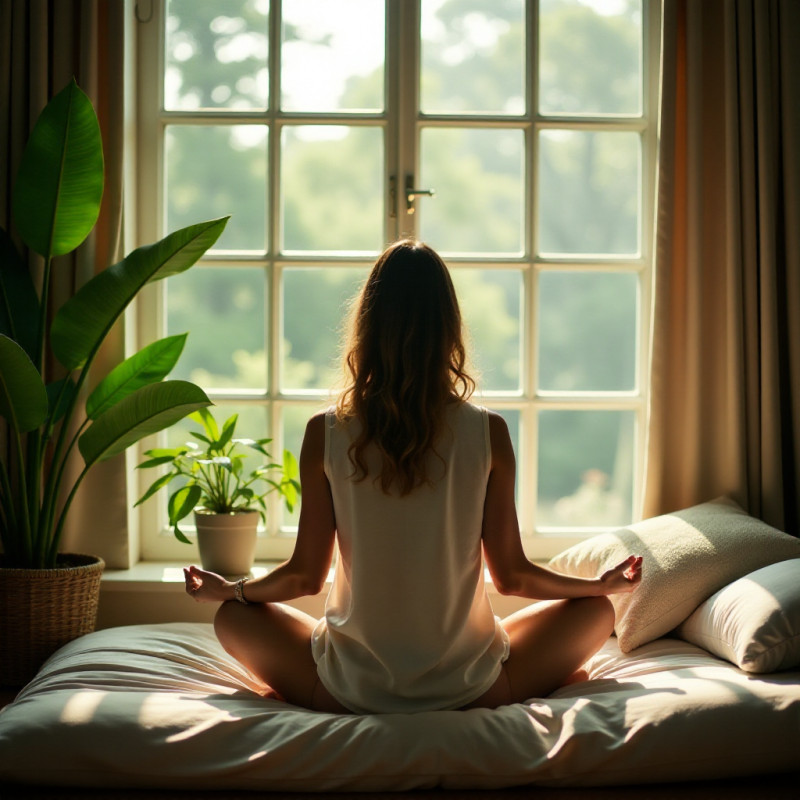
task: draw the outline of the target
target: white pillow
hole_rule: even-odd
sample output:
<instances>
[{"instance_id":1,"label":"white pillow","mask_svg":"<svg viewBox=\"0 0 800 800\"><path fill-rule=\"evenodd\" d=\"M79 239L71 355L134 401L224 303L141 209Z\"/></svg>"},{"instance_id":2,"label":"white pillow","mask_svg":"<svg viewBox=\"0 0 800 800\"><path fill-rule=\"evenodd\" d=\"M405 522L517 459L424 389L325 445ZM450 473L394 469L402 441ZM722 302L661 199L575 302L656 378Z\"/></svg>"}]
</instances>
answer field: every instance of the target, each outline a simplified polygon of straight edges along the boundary
<instances>
[{"instance_id":1,"label":"white pillow","mask_svg":"<svg viewBox=\"0 0 800 800\"><path fill-rule=\"evenodd\" d=\"M773 672L800 666L800 559L792 559L766 566L739 579L720 590L699 606L676 631L681 638L735 664L745 671L757 673Z\"/></svg>"},{"instance_id":2,"label":"white pillow","mask_svg":"<svg viewBox=\"0 0 800 800\"><path fill-rule=\"evenodd\" d=\"M595 577L632 554L643 556L643 575L641 584L633 593L610 596L616 612L616 630L621 650L626 652L666 634L678 626L709 596L732 581L766 565L800 556L800 541L750 516L728 498L719 498L714 501L643 521L622 529L593 537L567 550L551 560L550 566L557 571L582 577Z\"/></svg>"}]
</instances>

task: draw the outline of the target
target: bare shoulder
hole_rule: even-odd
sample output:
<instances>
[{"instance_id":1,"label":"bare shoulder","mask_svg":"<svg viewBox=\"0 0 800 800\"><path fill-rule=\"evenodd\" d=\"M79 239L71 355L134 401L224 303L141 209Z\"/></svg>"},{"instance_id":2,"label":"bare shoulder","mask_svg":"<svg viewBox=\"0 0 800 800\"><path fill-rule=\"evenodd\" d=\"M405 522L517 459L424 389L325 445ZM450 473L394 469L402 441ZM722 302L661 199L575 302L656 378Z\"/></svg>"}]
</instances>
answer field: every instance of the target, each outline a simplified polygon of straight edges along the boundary
<instances>
[{"instance_id":1,"label":"bare shoulder","mask_svg":"<svg viewBox=\"0 0 800 800\"><path fill-rule=\"evenodd\" d=\"M325 421L328 410L321 410L312 415L308 421L306 428L307 432L314 430L324 432Z\"/></svg>"},{"instance_id":2,"label":"bare shoulder","mask_svg":"<svg viewBox=\"0 0 800 800\"><path fill-rule=\"evenodd\" d=\"M489 421L490 431L493 432L497 431L498 433L507 432L507 425L504 418L498 412L486 409Z\"/></svg>"},{"instance_id":3,"label":"bare shoulder","mask_svg":"<svg viewBox=\"0 0 800 800\"><path fill-rule=\"evenodd\" d=\"M496 442L499 445L504 439L510 441L510 436L505 419L498 413L487 409L490 434L493 448Z\"/></svg>"}]
</instances>

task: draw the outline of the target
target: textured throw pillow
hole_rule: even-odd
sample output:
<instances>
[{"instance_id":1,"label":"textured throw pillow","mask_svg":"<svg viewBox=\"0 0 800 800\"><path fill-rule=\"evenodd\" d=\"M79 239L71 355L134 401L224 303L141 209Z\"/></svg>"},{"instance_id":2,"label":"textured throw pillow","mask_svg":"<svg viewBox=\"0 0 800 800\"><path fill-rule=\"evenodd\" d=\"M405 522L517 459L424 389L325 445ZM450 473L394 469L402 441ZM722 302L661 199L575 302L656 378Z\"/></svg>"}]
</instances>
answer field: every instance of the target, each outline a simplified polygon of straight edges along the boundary
<instances>
[{"instance_id":1,"label":"textured throw pillow","mask_svg":"<svg viewBox=\"0 0 800 800\"><path fill-rule=\"evenodd\" d=\"M641 584L633 593L610 596L616 612L616 631L621 651L627 652L672 631L712 594L732 581L766 565L800 556L800 541L748 515L734 502L724 497L683 510L643 521L622 529L593 537L565 551L551 560L550 566L557 571L582 577L594 577L618 563L630 554L643 555L643 575Z\"/></svg>"},{"instance_id":2,"label":"textured throw pillow","mask_svg":"<svg viewBox=\"0 0 800 800\"><path fill-rule=\"evenodd\" d=\"M800 559L792 559L766 566L735 581L708 598L676 630L681 638L733 663L748 672L761 673L790 669L800 665Z\"/></svg>"}]
</instances>

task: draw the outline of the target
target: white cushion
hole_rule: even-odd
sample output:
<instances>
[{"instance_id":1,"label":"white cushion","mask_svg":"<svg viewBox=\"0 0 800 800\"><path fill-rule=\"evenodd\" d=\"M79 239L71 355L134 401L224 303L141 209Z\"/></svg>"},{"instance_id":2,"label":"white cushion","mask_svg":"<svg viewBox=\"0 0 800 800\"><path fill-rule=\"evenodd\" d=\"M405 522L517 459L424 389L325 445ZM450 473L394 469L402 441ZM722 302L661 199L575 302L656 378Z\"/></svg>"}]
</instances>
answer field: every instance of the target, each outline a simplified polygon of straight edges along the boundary
<instances>
[{"instance_id":1,"label":"white cushion","mask_svg":"<svg viewBox=\"0 0 800 800\"><path fill-rule=\"evenodd\" d=\"M788 669L800 665L800 559L792 559L764 567L731 583L704 601L676 631L682 639L699 646L749 672L765 673Z\"/></svg>"},{"instance_id":2,"label":"white cushion","mask_svg":"<svg viewBox=\"0 0 800 800\"><path fill-rule=\"evenodd\" d=\"M159 797L214 790L284 793L337 792L343 797L359 793L433 789L480 790L535 784L573 786L648 784L794 771L798 768L797 732L800 728L800 671L787 671L762 680L680 639L660 639L625 656L612 638L586 666L591 680L563 687L549 697L490 709L357 716L314 713L259 694L266 688L222 650L210 624L172 623L103 629L70 643L52 657L14 703L0 710L0 796L9 783L101 788L106 791L68 792L69 796L117 797L119 790L128 798L132 789L161 789ZM60 792L32 791L35 797L61 796ZM664 795L641 787L637 796ZM529 786L526 795L536 796L536 786Z\"/></svg>"},{"instance_id":3,"label":"white cushion","mask_svg":"<svg viewBox=\"0 0 800 800\"><path fill-rule=\"evenodd\" d=\"M549 564L557 571L583 577L595 577L631 554L644 556L642 584L632 593L610 596L616 612L616 630L621 650L627 652L672 631L712 594L731 582L763 566L800 556L800 541L750 516L731 500L720 497L714 501L643 521L622 529L593 537L556 556Z\"/></svg>"}]
</instances>

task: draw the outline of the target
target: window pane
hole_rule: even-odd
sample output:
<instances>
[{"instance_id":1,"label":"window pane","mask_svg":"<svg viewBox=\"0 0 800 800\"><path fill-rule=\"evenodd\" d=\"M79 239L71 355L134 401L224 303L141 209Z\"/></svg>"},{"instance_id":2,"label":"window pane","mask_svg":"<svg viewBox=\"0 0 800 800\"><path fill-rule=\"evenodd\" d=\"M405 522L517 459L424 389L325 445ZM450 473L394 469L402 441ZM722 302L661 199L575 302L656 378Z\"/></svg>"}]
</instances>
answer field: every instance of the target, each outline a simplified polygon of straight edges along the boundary
<instances>
[{"instance_id":1,"label":"window pane","mask_svg":"<svg viewBox=\"0 0 800 800\"><path fill-rule=\"evenodd\" d=\"M196 266L185 273L167 279L167 326L169 335L190 331L186 345L172 377L191 380L208 389L241 388L265 389L266 385L267 363L265 352L266 304L265 272L257 268L223 268Z\"/></svg>"},{"instance_id":2,"label":"window pane","mask_svg":"<svg viewBox=\"0 0 800 800\"><path fill-rule=\"evenodd\" d=\"M216 0L168 0L166 26L164 91L165 109L172 110L215 109L221 108L244 110L266 108L268 93L268 24L269 0L228 0L223 4Z\"/></svg>"},{"instance_id":3,"label":"window pane","mask_svg":"<svg viewBox=\"0 0 800 800\"><path fill-rule=\"evenodd\" d=\"M538 229L540 253L559 254L635 255L639 252L640 139L638 134L627 132L599 132L548 130L539 133L540 154L538 180Z\"/></svg>"},{"instance_id":4,"label":"window pane","mask_svg":"<svg viewBox=\"0 0 800 800\"><path fill-rule=\"evenodd\" d=\"M170 231L211 218L232 215L225 230L211 251L265 252L266 244L267 127L258 125L206 126L172 126L166 129L165 173L166 177L166 229Z\"/></svg>"},{"instance_id":5,"label":"window pane","mask_svg":"<svg viewBox=\"0 0 800 800\"><path fill-rule=\"evenodd\" d=\"M634 456L634 413L627 411L592 411L547 410L539 412L538 489L536 527L615 527L631 523L632 517L632 468Z\"/></svg>"},{"instance_id":6,"label":"window pane","mask_svg":"<svg viewBox=\"0 0 800 800\"><path fill-rule=\"evenodd\" d=\"M317 405L300 404L285 407L282 412L283 447L289 450L299 459L303 439L307 423L313 414L325 407ZM299 520L300 505L299 503L291 514L283 506L281 509L281 527L296 527Z\"/></svg>"},{"instance_id":7,"label":"window pane","mask_svg":"<svg viewBox=\"0 0 800 800\"><path fill-rule=\"evenodd\" d=\"M323 112L346 111L381 111L384 106L384 3L377 0L283 0L282 7L283 20L281 62L281 105L284 110Z\"/></svg>"},{"instance_id":8,"label":"window pane","mask_svg":"<svg viewBox=\"0 0 800 800\"><path fill-rule=\"evenodd\" d=\"M281 386L284 391L308 389L330 390L341 379L340 346L349 300L357 293L369 272L364 268L295 268L283 270L283 356L281 374Z\"/></svg>"},{"instance_id":9,"label":"window pane","mask_svg":"<svg viewBox=\"0 0 800 800\"><path fill-rule=\"evenodd\" d=\"M502 3L477 4L471 0L421 0L421 58L420 101L422 113L497 114L523 114L525 110L525 5L523 0L507 0Z\"/></svg>"},{"instance_id":10,"label":"window pane","mask_svg":"<svg viewBox=\"0 0 800 800\"><path fill-rule=\"evenodd\" d=\"M543 390L566 391L630 391L635 388L636 378L638 278L634 273L548 271L540 273L537 314L539 354L539 388Z\"/></svg>"},{"instance_id":11,"label":"window pane","mask_svg":"<svg viewBox=\"0 0 800 800\"><path fill-rule=\"evenodd\" d=\"M283 129L281 174L283 245L285 251L308 251L379 252L384 240L383 226L384 204L383 180L384 174L383 137L381 129L374 127L319 126L287 126Z\"/></svg>"},{"instance_id":12,"label":"window pane","mask_svg":"<svg viewBox=\"0 0 800 800\"><path fill-rule=\"evenodd\" d=\"M439 251L447 253L469 253L520 254L523 250L524 183L525 179L524 136L521 130L458 128L426 128L421 131L420 174L419 188L435 189L435 196L416 199L421 237Z\"/></svg>"},{"instance_id":13,"label":"window pane","mask_svg":"<svg viewBox=\"0 0 800 800\"><path fill-rule=\"evenodd\" d=\"M539 27L539 109L546 114L615 114L638 115L642 109L642 13L640 0L543 0L540 6Z\"/></svg>"},{"instance_id":14,"label":"window pane","mask_svg":"<svg viewBox=\"0 0 800 800\"><path fill-rule=\"evenodd\" d=\"M468 345L477 374L472 376L478 381L479 388L485 391L519 391L521 386L521 301L523 290L521 273L517 270L483 270L463 268L450 270L469 337Z\"/></svg>"}]
</instances>

